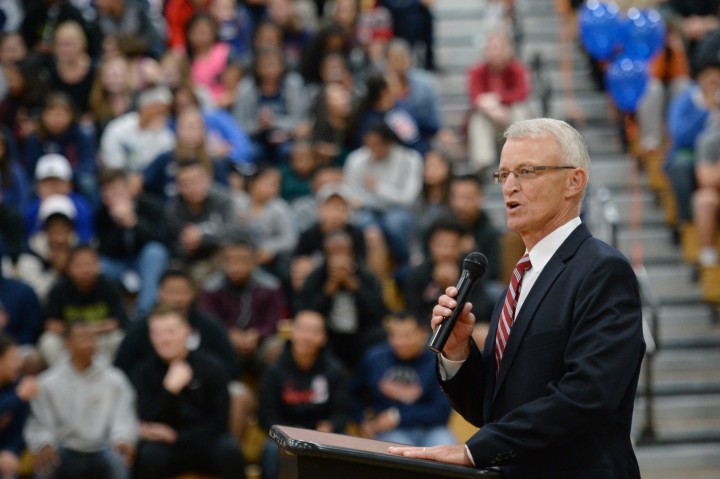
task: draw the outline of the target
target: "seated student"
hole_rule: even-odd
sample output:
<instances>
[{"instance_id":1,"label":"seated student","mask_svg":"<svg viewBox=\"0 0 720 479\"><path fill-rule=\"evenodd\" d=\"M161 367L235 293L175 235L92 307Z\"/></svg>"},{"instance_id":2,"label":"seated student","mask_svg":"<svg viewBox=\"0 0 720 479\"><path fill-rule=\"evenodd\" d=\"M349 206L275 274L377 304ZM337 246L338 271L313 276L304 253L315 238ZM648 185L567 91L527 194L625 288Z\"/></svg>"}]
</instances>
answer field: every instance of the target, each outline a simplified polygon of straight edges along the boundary
<instances>
[{"instance_id":1,"label":"seated student","mask_svg":"<svg viewBox=\"0 0 720 479\"><path fill-rule=\"evenodd\" d=\"M311 194L311 188L313 176L318 162L316 156L312 143L306 140L298 140L294 141L291 149L291 153L287 164L280 165L281 180L280 197L284 200L290 203L299 198Z\"/></svg>"},{"instance_id":2,"label":"seated student","mask_svg":"<svg viewBox=\"0 0 720 479\"><path fill-rule=\"evenodd\" d=\"M0 332L10 335L20 346L31 346L36 342L42 329L42 313L40 303L36 294L29 285L21 281L3 277L0 269Z\"/></svg>"},{"instance_id":3,"label":"seated student","mask_svg":"<svg viewBox=\"0 0 720 479\"><path fill-rule=\"evenodd\" d=\"M223 365L230 382L228 386L231 394L231 431L236 438L241 438L247 424L248 416L253 400L251 393L237 380L240 374L237 358L224 329L217 319L199 310L195 304L197 289L194 281L186 270L178 269L168 269L163 274L159 282L157 304L170 306L180 312L187 318L192 330L190 341L188 347L193 350L198 349L215 356ZM152 355L153 351L149 336L147 316L132 322L123 341L118 349L114 364L126 373L131 378L136 368Z\"/></svg>"},{"instance_id":4,"label":"seated student","mask_svg":"<svg viewBox=\"0 0 720 479\"><path fill-rule=\"evenodd\" d=\"M74 249L68 258L67 275L59 280L49 292L44 312L45 322L44 331L38 343L38 348L46 363L52 367L66 351L62 336L70 323L78 321L89 322L99 337L98 351L112 360L124 334L123 330L127 322L127 318L122 301L122 295L118 286L101 274L98 254L91 246L83 245Z\"/></svg>"},{"instance_id":5,"label":"seated student","mask_svg":"<svg viewBox=\"0 0 720 479\"><path fill-rule=\"evenodd\" d=\"M351 236L353 243L353 248L360 264L365 264L366 253L364 235L360 228L350 223L351 207L346 189L340 184L328 184L319 189L316 195L316 205L318 220L309 228L302 231L291 263L291 283L293 291L298 292L302 289L305 279L322 261L323 251L323 242L326 235L333 231L345 231Z\"/></svg>"},{"instance_id":6,"label":"seated student","mask_svg":"<svg viewBox=\"0 0 720 479\"><path fill-rule=\"evenodd\" d=\"M97 339L94 326L84 322L72 322L66 330L66 346L70 356L58 362L39 376L39 392L31 404L31 413L24 432L29 449L34 455L34 469L39 475L63 478L90 477L100 479L117 479L129 477L129 465L134 454L137 437L137 421L134 409L134 392L127 378L104 358L95 356Z\"/></svg>"},{"instance_id":7,"label":"seated student","mask_svg":"<svg viewBox=\"0 0 720 479\"><path fill-rule=\"evenodd\" d=\"M293 320L291 337L280 357L263 375L259 395L259 422L266 431L276 424L313 429L324 432L344 433L351 414L350 399L346 375L342 363L325 349L327 338L325 319L320 313L306 310L298 312ZM275 479L279 478L278 463L278 448L274 441L267 439L262 458L262 479Z\"/></svg>"},{"instance_id":8,"label":"seated student","mask_svg":"<svg viewBox=\"0 0 720 479\"><path fill-rule=\"evenodd\" d=\"M174 247L174 256L184 261L191 270L193 277L199 281L205 279L217 269L217 254L225 233L226 225L232 224L235 219L234 208L231 198L224 191L214 188L209 170L201 163L193 161L179 164L175 179L179 195L166 206L166 213L171 224L172 235L176 240Z\"/></svg>"},{"instance_id":9,"label":"seated student","mask_svg":"<svg viewBox=\"0 0 720 479\"><path fill-rule=\"evenodd\" d=\"M68 197L72 202L75 208L74 224L80 243L88 243L93 239L94 231L93 224L92 209L88 202L81 196L73 191L73 172L67 159L60 154L47 154L40 157L35 168L35 177L36 181L35 188L37 197L27 203L24 211L25 233L28 240L41 229L42 223L40 212L42 203L52 196L61 195Z\"/></svg>"},{"instance_id":10,"label":"seated student","mask_svg":"<svg viewBox=\"0 0 720 479\"><path fill-rule=\"evenodd\" d=\"M717 243L718 220L720 211L720 131L716 122L710 125L698 140L696 150L696 176L698 184L698 188L694 195L693 202L693 216L696 227L700 249L698 257L699 265L704 268L717 266L719 262Z\"/></svg>"},{"instance_id":11,"label":"seated student","mask_svg":"<svg viewBox=\"0 0 720 479\"><path fill-rule=\"evenodd\" d=\"M190 351L187 346L192 330L184 315L170 306L159 306L148 318L149 333L154 352L135 372L133 382L137 392L137 409L140 422L139 433L140 438L134 468L134 477L138 479L155 479L189 472L215 474L225 479L245 479L244 459L238 443L228 432L229 397L227 387L228 380L221 362L200 350Z\"/></svg>"},{"instance_id":12,"label":"seated student","mask_svg":"<svg viewBox=\"0 0 720 479\"><path fill-rule=\"evenodd\" d=\"M20 255L17 265L18 276L32 287L41 301L45 301L50 290L54 285L65 273L68 259L72 251L78 244L79 240L75 229L74 220L77 215L77 209L68 196L60 195L54 195L44 200L38 214L42 228L29 239L29 254Z\"/></svg>"},{"instance_id":13,"label":"seated student","mask_svg":"<svg viewBox=\"0 0 720 479\"><path fill-rule=\"evenodd\" d=\"M410 269L404 287L405 309L414 317L427 319L432 316L432 309L437 303L437 299L450 286L455 286L460 278L464 256L461 244L468 231L457 218L439 218L431 225L427 240L429 255L424 262ZM468 300L473 306L473 311L476 317L476 340L480 345L484 344L484 338L496 299L489 296L483 280L479 280L473 287Z\"/></svg>"},{"instance_id":14,"label":"seated student","mask_svg":"<svg viewBox=\"0 0 720 479\"><path fill-rule=\"evenodd\" d=\"M257 256L259 264L269 272L282 279L286 279L289 268L290 256L297 241L297 231L293 224L290 208L286 201L279 197L281 177L279 169L272 167L263 167L247 179L247 193L241 191L234 196L235 208L242 225L250 231L257 243Z\"/></svg>"},{"instance_id":15,"label":"seated student","mask_svg":"<svg viewBox=\"0 0 720 479\"><path fill-rule=\"evenodd\" d=\"M308 309L317 311L327 318L331 350L340 358L348 369L352 370L366 347L380 339L383 335L381 323L386 311L379 280L357 262L351 237L345 231L333 231L324 238L323 249L325 261L308 276L301 292L296 298L296 310Z\"/></svg>"},{"instance_id":16,"label":"seated student","mask_svg":"<svg viewBox=\"0 0 720 479\"><path fill-rule=\"evenodd\" d=\"M209 279L199 296L199 309L217 318L225 328L230 341L241 363L242 373L257 373L263 369L266 342L276 333L279 320L288 317L287 303L278 279L258 267L256 256L256 247L252 239L241 231L229 233L221 250L222 270Z\"/></svg>"},{"instance_id":17,"label":"seated student","mask_svg":"<svg viewBox=\"0 0 720 479\"><path fill-rule=\"evenodd\" d=\"M18 348L13 338L5 333L0 333L0 477L7 478L16 478L20 467L20 457L25 447L22 433L29 411L29 402L36 397L38 389L37 378L30 376L26 376L19 380L21 361Z\"/></svg>"},{"instance_id":18,"label":"seated student","mask_svg":"<svg viewBox=\"0 0 720 479\"><path fill-rule=\"evenodd\" d=\"M135 316L143 316L152 308L156 295L158 282L169 261L169 252L168 245L170 241L167 224L162 206L146 197L133 197L125 172L121 170L104 170L98 179L102 206L95 216L95 223L98 235L102 269L107 276L116 281L125 283L129 272L139 279L139 285L136 285L137 299ZM125 284L126 289L132 290L131 285Z\"/></svg>"},{"instance_id":19,"label":"seated student","mask_svg":"<svg viewBox=\"0 0 720 479\"><path fill-rule=\"evenodd\" d=\"M447 424L451 411L450 404L442 391L437 385L435 370L435 355L426 348L429 335L428 322L400 312L388 318L388 339L386 343L377 345L365 353L353 377L351 389L355 401L356 415L363 436L380 440L427 447L443 444L452 444L456 442ZM372 413L367 415L368 408Z\"/></svg>"}]
</instances>

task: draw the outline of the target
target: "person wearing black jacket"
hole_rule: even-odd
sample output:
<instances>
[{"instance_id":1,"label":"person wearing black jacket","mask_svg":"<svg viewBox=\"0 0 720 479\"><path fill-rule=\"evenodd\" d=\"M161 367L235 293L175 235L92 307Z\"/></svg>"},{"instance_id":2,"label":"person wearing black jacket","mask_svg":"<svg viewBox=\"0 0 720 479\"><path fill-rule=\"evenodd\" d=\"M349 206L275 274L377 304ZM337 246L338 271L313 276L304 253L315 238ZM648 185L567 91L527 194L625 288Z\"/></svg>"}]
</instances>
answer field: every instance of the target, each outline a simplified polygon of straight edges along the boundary
<instances>
[{"instance_id":1,"label":"person wearing black jacket","mask_svg":"<svg viewBox=\"0 0 720 479\"><path fill-rule=\"evenodd\" d=\"M320 312L327 320L331 349L351 371L367 347L385 338L382 323L386 310L379 281L374 275L357 263L351 237L343 230L327 233L323 243L325 261L307 277L301 294L297 296L296 310L307 309Z\"/></svg>"},{"instance_id":2,"label":"person wearing black jacket","mask_svg":"<svg viewBox=\"0 0 720 479\"><path fill-rule=\"evenodd\" d=\"M104 273L111 278L123 282L126 289L137 291L136 317L141 317L149 312L155 301L159 279L168 264L170 253L168 247L170 240L168 226L162 206L146 197L133 198L125 172L116 168L100 172L99 181L102 206L95 216L95 223ZM132 286L124 280L128 271L139 276L140 284Z\"/></svg>"},{"instance_id":3,"label":"person wearing black jacket","mask_svg":"<svg viewBox=\"0 0 720 479\"><path fill-rule=\"evenodd\" d=\"M258 413L260 424L266 431L276 424L313 429L324 432L343 433L351 416L351 400L348 387L348 381L342 363L324 348L327 338L325 319L321 314L313 311L306 310L298 312L293 321L291 339L278 359L263 375L259 395L259 409ZM278 449L272 440L268 440L263 451L262 466L264 479L274 479L278 477L277 459Z\"/></svg>"},{"instance_id":4,"label":"person wearing black jacket","mask_svg":"<svg viewBox=\"0 0 720 479\"><path fill-rule=\"evenodd\" d=\"M228 379L222 366L214 357L199 350L189 351L186 344L192 330L185 317L170 306L163 305L155 309L149 316L149 330L154 352L133 375L133 383L136 389L140 441L134 467L134 478L139 479L156 479L190 472L216 474L225 479L244 479L244 459L238 443L228 432L229 397L227 387Z\"/></svg>"}]
</instances>

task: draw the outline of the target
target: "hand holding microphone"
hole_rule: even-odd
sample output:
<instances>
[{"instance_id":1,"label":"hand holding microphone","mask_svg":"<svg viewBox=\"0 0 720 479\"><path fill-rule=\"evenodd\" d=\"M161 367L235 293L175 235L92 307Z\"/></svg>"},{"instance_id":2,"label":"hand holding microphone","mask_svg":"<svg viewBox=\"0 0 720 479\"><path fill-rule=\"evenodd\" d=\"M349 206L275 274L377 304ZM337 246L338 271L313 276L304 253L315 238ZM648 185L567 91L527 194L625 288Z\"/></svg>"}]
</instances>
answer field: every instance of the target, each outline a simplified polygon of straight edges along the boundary
<instances>
[{"instance_id":1,"label":"hand holding microphone","mask_svg":"<svg viewBox=\"0 0 720 479\"><path fill-rule=\"evenodd\" d=\"M444 347L465 307L470 292L475 283L475 281L484 275L487 269L487 258L482 254L478 252L473 252L468 255L463 262L463 268L461 276L456 287L458 292L454 299L456 306L452 309L452 313L441 322L435 329L427 347L434 352L441 353ZM433 310L433 315L445 316L437 311L443 311L447 304L443 304L443 298L447 302L450 298L442 297L439 303ZM470 326L469 336L472 328Z\"/></svg>"}]
</instances>

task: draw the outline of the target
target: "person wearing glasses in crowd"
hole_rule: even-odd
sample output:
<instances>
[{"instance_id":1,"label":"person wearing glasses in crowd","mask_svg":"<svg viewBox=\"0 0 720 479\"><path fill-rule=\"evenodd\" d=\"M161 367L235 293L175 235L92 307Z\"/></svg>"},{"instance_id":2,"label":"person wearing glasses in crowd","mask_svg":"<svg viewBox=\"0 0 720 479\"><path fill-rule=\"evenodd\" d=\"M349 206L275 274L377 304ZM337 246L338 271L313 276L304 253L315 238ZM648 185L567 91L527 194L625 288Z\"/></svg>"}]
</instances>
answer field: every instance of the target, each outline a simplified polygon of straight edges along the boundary
<instances>
[{"instance_id":1,"label":"person wearing glasses in crowd","mask_svg":"<svg viewBox=\"0 0 720 479\"><path fill-rule=\"evenodd\" d=\"M508 228L521 234L527 252L519 261L508 289L495 308L483 351L470 339L475 320L470 302L465 304L437 361L438 378L453 407L480 430L464 444L427 447L390 447L390 453L476 467L498 466L506 479L548 477L568 479L640 478L630 436L634 399L644 350L638 282L630 265L620 253L591 235L579 216L590 168L589 154L581 135L565 122L551 119L534 119L516 123L508 128L495 181L501 186L506 208ZM457 306L457 288L450 286L433 309L432 327L436 329Z\"/></svg>"}]
</instances>

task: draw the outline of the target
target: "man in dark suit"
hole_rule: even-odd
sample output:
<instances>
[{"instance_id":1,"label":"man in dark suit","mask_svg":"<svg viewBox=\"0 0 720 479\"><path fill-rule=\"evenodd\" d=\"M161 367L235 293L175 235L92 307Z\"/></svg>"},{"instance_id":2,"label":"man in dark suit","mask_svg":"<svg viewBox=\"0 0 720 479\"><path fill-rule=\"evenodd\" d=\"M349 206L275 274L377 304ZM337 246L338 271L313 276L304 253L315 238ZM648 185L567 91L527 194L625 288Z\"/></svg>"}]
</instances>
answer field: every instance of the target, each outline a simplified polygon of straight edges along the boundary
<instances>
[{"instance_id":1,"label":"man in dark suit","mask_svg":"<svg viewBox=\"0 0 720 479\"><path fill-rule=\"evenodd\" d=\"M528 251L519 263L505 298L497 303L483 352L470 340L474 320L470 303L466 304L438 360L438 377L455 410L481 429L463 445L436 446L431 448L390 448L391 453L477 467L499 466L504 478L601 479L633 479L641 477L630 439L633 405L644 349L638 286L633 270L621 254L593 237L579 218L581 202L586 190L590 161L586 146L578 132L564 122L544 118L516 123L508 129L495 182L502 184L508 227L521 235ZM436 328L456 307L457 288L450 287L433 308L432 326Z\"/></svg>"}]
</instances>

